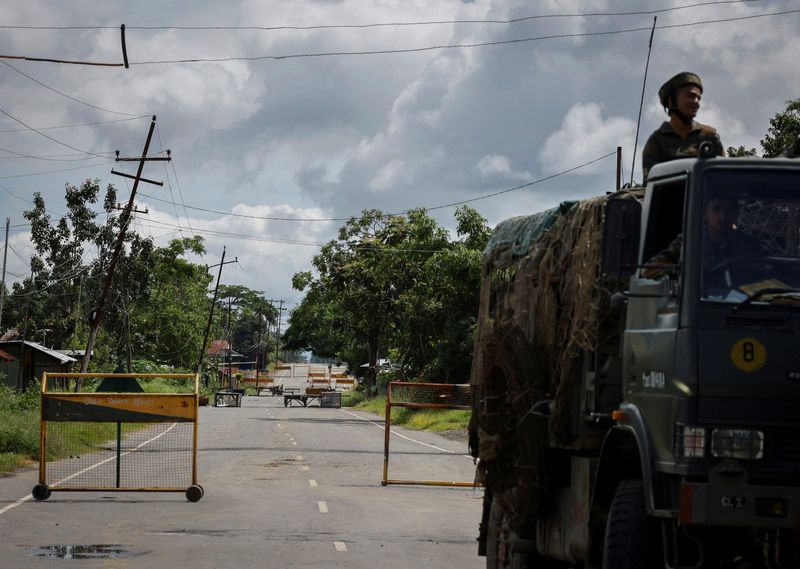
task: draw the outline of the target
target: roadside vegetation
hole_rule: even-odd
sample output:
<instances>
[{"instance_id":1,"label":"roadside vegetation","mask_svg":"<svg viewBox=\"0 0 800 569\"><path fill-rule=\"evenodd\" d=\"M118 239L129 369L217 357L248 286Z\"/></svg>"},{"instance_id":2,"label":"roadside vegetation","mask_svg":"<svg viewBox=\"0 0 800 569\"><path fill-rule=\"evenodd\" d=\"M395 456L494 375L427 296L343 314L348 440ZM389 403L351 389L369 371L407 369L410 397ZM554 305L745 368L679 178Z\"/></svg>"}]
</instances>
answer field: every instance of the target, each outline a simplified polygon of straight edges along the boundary
<instances>
[{"instance_id":1,"label":"roadside vegetation","mask_svg":"<svg viewBox=\"0 0 800 569\"><path fill-rule=\"evenodd\" d=\"M467 429L471 414L470 410L434 409L424 409L418 410L395 407L392 411L392 424L412 429L436 432L459 430ZM355 405L354 408L364 410L385 417L386 396L378 396L369 400L365 400Z\"/></svg>"}]
</instances>

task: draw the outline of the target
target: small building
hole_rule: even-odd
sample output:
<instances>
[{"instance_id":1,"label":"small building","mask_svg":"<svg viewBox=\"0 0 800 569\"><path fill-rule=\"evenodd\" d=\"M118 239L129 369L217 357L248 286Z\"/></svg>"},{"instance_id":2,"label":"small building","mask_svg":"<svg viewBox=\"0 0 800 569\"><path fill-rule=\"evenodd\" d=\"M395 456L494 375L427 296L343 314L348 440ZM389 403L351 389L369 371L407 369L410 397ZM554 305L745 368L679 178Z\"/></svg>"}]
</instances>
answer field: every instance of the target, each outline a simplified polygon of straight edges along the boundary
<instances>
[{"instance_id":1,"label":"small building","mask_svg":"<svg viewBox=\"0 0 800 569\"><path fill-rule=\"evenodd\" d=\"M41 379L43 372L54 373L62 373L71 371L73 364L78 361L74 358L45 347L35 342L18 340L0 341L0 349L6 357L0 357L0 381L4 385L22 390L26 389L29 384L36 379Z\"/></svg>"}]
</instances>

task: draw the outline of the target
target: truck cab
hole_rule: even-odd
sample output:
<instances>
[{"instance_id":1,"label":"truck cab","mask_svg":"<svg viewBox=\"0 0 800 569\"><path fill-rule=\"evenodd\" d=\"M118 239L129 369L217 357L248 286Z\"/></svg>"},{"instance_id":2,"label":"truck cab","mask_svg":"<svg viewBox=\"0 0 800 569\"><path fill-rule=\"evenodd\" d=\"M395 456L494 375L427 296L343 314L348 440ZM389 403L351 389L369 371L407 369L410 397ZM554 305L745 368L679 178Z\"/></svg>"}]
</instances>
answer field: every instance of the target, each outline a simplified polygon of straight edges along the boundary
<instances>
[{"instance_id":1,"label":"truck cab","mask_svg":"<svg viewBox=\"0 0 800 569\"><path fill-rule=\"evenodd\" d=\"M698 158L676 160L653 166L646 187L631 188L500 223L484 251L480 314L471 379L474 390L471 447L486 489L479 544L489 569L524 567L648 568L729 567L735 568L800 567L800 184L800 159Z\"/></svg>"},{"instance_id":2,"label":"truck cab","mask_svg":"<svg viewBox=\"0 0 800 569\"><path fill-rule=\"evenodd\" d=\"M773 566L798 566L797 549L800 524L800 406L800 161L785 159L681 159L653 168L644 199L638 268L631 277L627 302L622 359L624 396L616 428L633 434L639 454L644 502L648 516L662 520L666 565L678 567L718 559L719 563L762 556Z\"/></svg>"}]
</instances>

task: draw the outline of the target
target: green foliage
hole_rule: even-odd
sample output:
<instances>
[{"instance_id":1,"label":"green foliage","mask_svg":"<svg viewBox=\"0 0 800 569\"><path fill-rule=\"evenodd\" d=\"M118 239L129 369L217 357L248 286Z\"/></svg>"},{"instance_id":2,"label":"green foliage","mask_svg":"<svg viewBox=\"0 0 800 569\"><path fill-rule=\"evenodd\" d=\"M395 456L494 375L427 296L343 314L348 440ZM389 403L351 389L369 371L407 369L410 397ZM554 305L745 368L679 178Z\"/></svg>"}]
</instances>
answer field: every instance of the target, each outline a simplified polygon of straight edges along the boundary
<instances>
[{"instance_id":1,"label":"green foliage","mask_svg":"<svg viewBox=\"0 0 800 569\"><path fill-rule=\"evenodd\" d=\"M459 430L468 428L471 411L465 410L439 409L427 409L415 410L395 406L392 410L392 424L403 426L413 429L437 432L449 430ZM385 411L386 399L384 395L358 404L353 407L385 417Z\"/></svg>"},{"instance_id":2,"label":"green foliage","mask_svg":"<svg viewBox=\"0 0 800 569\"><path fill-rule=\"evenodd\" d=\"M800 136L800 98L787 101L787 107L785 111L775 114L769 122L770 124L768 131L764 138L760 142L764 152L764 157L776 157L781 155L786 149L794 144Z\"/></svg>"},{"instance_id":3,"label":"green foliage","mask_svg":"<svg viewBox=\"0 0 800 569\"><path fill-rule=\"evenodd\" d=\"M481 253L491 232L485 221L473 208L461 207L456 213L458 239L454 240L423 210L414 210L403 216L390 216L376 210L364 211L361 217L348 220L340 230L337 238L324 246L313 261L314 272L298 272L293 279L294 288L305 292L305 298L290 316L290 327L284 338L288 348L310 350L320 357L337 357L356 366L365 360L369 363L366 384L368 394L375 383L376 364L379 350L398 354L397 362L411 375L421 374L445 382L466 381L478 308Z\"/></svg>"},{"instance_id":4,"label":"green foliage","mask_svg":"<svg viewBox=\"0 0 800 569\"><path fill-rule=\"evenodd\" d=\"M732 147L728 147L726 154L729 157L752 157L757 156L757 151L755 148L747 149L743 146L740 146L736 148Z\"/></svg>"},{"instance_id":5,"label":"green foliage","mask_svg":"<svg viewBox=\"0 0 800 569\"><path fill-rule=\"evenodd\" d=\"M39 407L40 399L39 386L35 384L23 392L0 385L0 472L4 472L17 467L27 461L35 460L38 456L39 448Z\"/></svg>"}]
</instances>

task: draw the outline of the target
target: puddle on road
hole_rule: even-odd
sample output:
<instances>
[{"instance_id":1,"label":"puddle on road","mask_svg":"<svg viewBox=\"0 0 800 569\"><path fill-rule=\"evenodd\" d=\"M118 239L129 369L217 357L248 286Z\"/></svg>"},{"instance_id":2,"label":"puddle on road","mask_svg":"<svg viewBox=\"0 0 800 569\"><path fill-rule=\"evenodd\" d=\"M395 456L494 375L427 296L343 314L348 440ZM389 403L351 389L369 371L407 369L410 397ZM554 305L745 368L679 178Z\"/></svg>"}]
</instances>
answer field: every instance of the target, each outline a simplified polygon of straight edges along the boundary
<instances>
[{"instance_id":1,"label":"puddle on road","mask_svg":"<svg viewBox=\"0 0 800 569\"><path fill-rule=\"evenodd\" d=\"M48 545L34 548L32 556L51 559L74 559L78 560L95 559L119 559L135 555L138 553L124 549L119 545Z\"/></svg>"}]
</instances>

